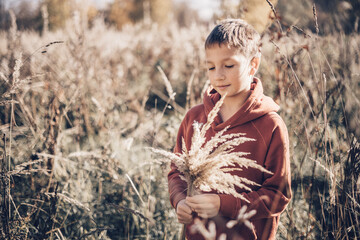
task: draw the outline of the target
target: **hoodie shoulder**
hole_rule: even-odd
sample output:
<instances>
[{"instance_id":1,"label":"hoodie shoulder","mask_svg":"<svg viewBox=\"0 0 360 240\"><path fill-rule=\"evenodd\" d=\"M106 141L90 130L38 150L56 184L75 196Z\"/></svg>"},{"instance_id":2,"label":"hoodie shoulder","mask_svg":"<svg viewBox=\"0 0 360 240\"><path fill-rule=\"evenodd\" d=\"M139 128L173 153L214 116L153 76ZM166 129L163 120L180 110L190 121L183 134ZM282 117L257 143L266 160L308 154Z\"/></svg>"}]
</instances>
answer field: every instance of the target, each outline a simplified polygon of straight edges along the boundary
<instances>
[{"instance_id":1,"label":"hoodie shoulder","mask_svg":"<svg viewBox=\"0 0 360 240\"><path fill-rule=\"evenodd\" d=\"M267 121L270 123L272 123L274 126L275 127L285 128L286 130L286 125L285 123L279 114L275 112L269 112L269 113L265 115L268 119Z\"/></svg>"},{"instance_id":2,"label":"hoodie shoulder","mask_svg":"<svg viewBox=\"0 0 360 240\"><path fill-rule=\"evenodd\" d=\"M266 129L272 130L272 131L276 129L276 128L285 129L287 128L285 123L279 114L275 112L268 112L259 118L252 121L252 122L265 128Z\"/></svg>"},{"instance_id":3,"label":"hoodie shoulder","mask_svg":"<svg viewBox=\"0 0 360 240\"><path fill-rule=\"evenodd\" d=\"M198 114L205 111L205 107L203 103L201 104L199 104L192 107L188 110L187 115Z\"/></svg>"},{"instance_id":4,"label":"hoodie shoulder","mask_svg":"<svg viewBox=\"0 0 360 240\"><path fill-rule=\"evenodd\" d=\"M206 122L206 117L205 108L204 104L199 104L189 109L186 114L184 118L184 119L188 124L190 121L191 125L194 121L203 122L204 118Z\"/></svg>"},{"instance_id":5,"label":"hoodie shoulder","mask_svg":"<svg viewBox=\"0 0 360 240\"><path fill-rule=\"evenodd\" d=\"M251 121L251 123L254 128L253 128L256 133L258 139L261 139L261 141L264 145L267 149L275 133L278 133L282 138L288 142L288 136L287 138L288 133L286 125L282 118L275 112L269 112L261 117Z\"/></svg>"}]
</instances>

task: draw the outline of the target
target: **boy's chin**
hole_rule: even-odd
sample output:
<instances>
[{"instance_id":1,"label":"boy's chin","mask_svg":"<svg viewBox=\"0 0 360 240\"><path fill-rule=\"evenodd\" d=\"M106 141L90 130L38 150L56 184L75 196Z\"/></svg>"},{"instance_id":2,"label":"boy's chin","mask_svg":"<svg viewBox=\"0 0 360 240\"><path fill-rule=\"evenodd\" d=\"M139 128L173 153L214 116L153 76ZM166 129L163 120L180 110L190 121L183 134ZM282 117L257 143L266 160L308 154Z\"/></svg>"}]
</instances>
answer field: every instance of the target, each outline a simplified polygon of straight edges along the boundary
<instances>
[{"instance_id":1,"label":"boy's chin","mask_svg":"<svg viewBox=\"0 0 360 240\"><path fill-rule=\"evenodd\" d=\"M226 94L228 95L229 92L228 89L224 88L225 89L218 88L214 89L222 96Z\"/></svg>"},{"instance_id":2,"label":"boy's chin","mask_svg":"<svg viewBox=\"0 0 360 240\"><path fill-rule=\"evenodd\" d=\"M218 92L222 98L223 97L226 96L224 95L229 96L228 92L218 91Z\"/></svg>"}]
</instances>

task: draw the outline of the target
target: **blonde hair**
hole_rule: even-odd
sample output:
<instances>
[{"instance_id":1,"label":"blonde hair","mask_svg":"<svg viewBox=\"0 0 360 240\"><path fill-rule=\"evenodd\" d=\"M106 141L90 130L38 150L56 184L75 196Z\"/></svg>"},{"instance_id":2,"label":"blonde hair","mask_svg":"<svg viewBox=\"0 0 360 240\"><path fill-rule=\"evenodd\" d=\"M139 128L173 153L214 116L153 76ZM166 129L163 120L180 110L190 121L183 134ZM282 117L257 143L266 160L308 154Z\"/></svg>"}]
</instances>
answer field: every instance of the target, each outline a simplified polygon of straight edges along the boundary
<instances>
[{"instance_id":1,"label":"blonde hair","mask_svg":"<svg viewBox=\"0 0 360 240\"><path fill-rule=\"evenodd\" d=\"M221 21L220 21L218 25L214 28L207 38L205 42L205 50L211 47L215 44L224 44L230 47L234 47L235 48L246 57L250 58L255 57L261 57L260 40L260 36L258 32L249 24L245 21L240 19L226 19Z\"/></svg>"}]
</instances>

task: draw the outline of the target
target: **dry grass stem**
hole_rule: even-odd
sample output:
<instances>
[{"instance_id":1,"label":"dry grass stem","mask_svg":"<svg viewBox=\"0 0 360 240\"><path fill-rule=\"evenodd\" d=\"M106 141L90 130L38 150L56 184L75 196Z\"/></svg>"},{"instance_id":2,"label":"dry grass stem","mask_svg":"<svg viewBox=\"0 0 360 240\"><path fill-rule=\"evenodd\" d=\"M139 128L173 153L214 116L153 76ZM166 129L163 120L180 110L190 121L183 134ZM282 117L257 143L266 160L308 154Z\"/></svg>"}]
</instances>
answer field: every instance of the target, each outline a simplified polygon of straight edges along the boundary
<instances>
[{"instance_id":1,"label":"dry grass stem","mask_svg":"<svg viewBox=\"0 0 360 240\"><path fill-rule=\"evenodd\" d=\"M174 92L170 82L166 75L160 66L157 66L157 68L161 74L163 80L165 84L168 95L171 100L174 100L175 98L176 93Z\"/></svg>"},{"instance_id":2,"label":"dry grass stem","mask_svg":"<svg viewBox=\"0 0 360 240\"><path fill-rule=\"evenodd\" d=\"M49 197L53 197L54 198L56 196L63 200L64 201L70 204L74 205L87 211L89 211L91 210L82 203L75 199L69 197L61 193L60 193L49 192L44 194Z\"/></svg>"},{"instance_id":3,"label":"dry grass stem","mask_svg":"<svg viewBox=\"0 0 360 240\"><path fill-rule=\"evenodd\" d=\"M317 17L316 6L314 2L313 7L313 13L315 24L316 33L318 36L319 32L318 19Z\"/></svg>"},{"instance_id":4,"label":"dry grass stem","mask_svg":"<svg viewBox=\"0 0 360 240\"><path fill-rule=\"evenodd\" d=\"M129 181L130 181L131 185L141 201L144 206L146 205L141 196L135 185L128 174L125 174Z\"/></svg>"},{"instance_id":5,"label":"dry grass stem","mask_svg":"<svg viewBox=\"0 0 360 240\"><path fill-rule=\"evenodd\" d=\"M191 104L190 101L191 101L192 85L195 78L196 72L195 70L194 70L189 80L187 85L186 96L186 108L184 109L188 110Z\"/></svg>"}]
</instances>

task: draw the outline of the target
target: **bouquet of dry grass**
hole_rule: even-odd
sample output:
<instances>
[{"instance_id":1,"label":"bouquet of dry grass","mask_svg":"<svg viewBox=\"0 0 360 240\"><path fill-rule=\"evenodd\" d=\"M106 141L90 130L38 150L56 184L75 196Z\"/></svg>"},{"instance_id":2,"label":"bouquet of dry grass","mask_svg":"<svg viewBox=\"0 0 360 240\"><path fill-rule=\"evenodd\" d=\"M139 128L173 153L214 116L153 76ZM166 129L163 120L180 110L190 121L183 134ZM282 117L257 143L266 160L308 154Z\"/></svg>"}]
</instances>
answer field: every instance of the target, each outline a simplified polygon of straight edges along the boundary
<instances>
[{"instance_id":1,"label":"bouquet of dry grass","mask_svg":"<svg viewBox=\"0 0 360 240\"><path fill-rule=\"evenodd\" d=\"M253 160L248 159L245 157L248 153L233 151L236 146L248 141L256 141L253 139L245 137L243 133L224 134L230 126L228 126L216 134L207 142L205 135L217 115L224 100L224 95L216 104L208 116L207 122L204 124L196 122L193 123L194 133L192 137L190 150L187 149L184 139L182 139L182 153L178 154L159 149L151 148L153 152L161 155L166 158L161 162L173 162L182 175L179 176L188 183L187 196L194 196L195 190L208 191L215 190L220 193L230 194L243 200L248 202L249 201L236 191L236 186L247 191L252 191L247 185L259 185L249 179L230 174L232 171L237 170L241 171L244 168L256 168L263 172L271 174L268 170L259 165Z\"/></svg>"}]
</instances>

